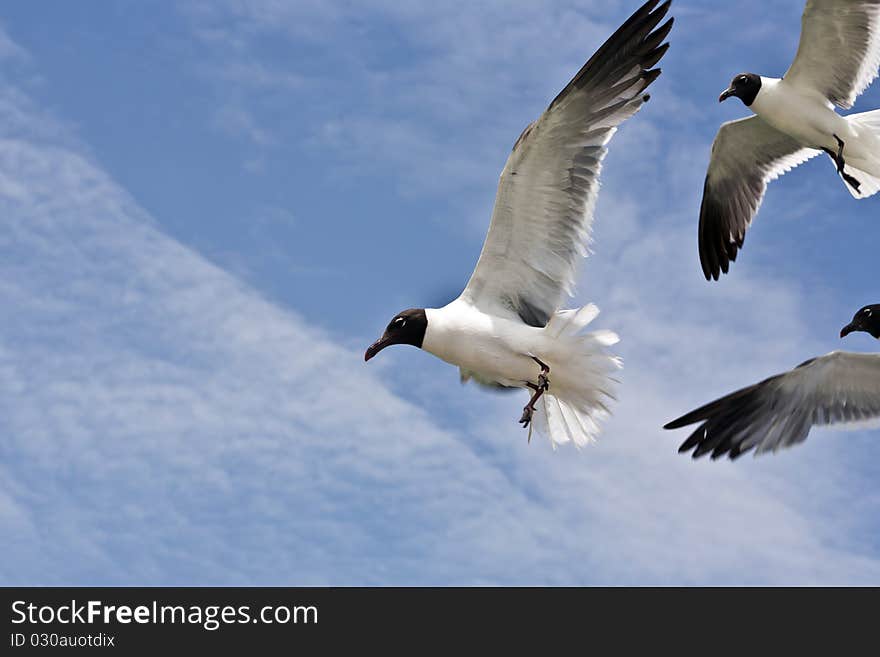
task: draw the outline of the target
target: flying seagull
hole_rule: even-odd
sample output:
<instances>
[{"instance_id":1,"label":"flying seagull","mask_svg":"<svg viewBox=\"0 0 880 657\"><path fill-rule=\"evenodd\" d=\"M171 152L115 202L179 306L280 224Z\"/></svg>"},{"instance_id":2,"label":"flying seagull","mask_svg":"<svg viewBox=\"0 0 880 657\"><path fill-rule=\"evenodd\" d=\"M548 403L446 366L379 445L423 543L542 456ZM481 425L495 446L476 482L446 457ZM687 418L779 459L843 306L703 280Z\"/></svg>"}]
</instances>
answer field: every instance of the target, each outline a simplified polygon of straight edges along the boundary
<instances>
[{"instance_id":1,"label":"flying seagull","mask_svg":"<svg viewBox=\"0 0 880 657\"><path fill-rule=\"evenodd\" d=\"M669 47L664 41L672 26L673 18L658 27L671 3L646 2L600 47L537 120L526 128L517 140L501 174L491 224L475 270L461 295L443 308L409 309L394 316L382 336L364 353L367 361L389 345L409 343L459 367L463 382L471 379L488 386L527 389L532 393L519 422L549 436L552 446L572 442L581 447L595 438L613 390L613 374L620 362L605 350L618 339L611 331L583 332L599 311L593 304L576 310L559 310L566 296L571 294L578 265L587 252L602 160L617 126L636 113L649 98L645 90L661 73L654 68Z\"/></svg>"},{"instance_id":2,"label":"flying seagull","mask_svg":"<svg viewBox=\"0 0 880 657\"><path fill-rule=\"evenodd\" d=\"M732 460L755 447L755 454L773 451L799 443L806 439L812 426L864 421L880 417L880 354L865 354L836 351L824 356L812 359L794 369L733 393L693 411L667 424L664 429L676 429L699 422L699 426L679 448L682 453L692 450L694 459L709 453L714 460L727 454ZM856 313L851 323L841 330L841 339L852 332L863 331L880 340L880 304L863 307Z\"/></svg>"},{"instance_id":3,"label":"flying seagull","mask_svg":"<svg viewBox=\"0 0 880 657\"><path fill-rule=\"evenodd\" d=\"M737 96L755 115L723 124L714 141L704 188L699 225L699 253L705 279L718 279L721 272L727 273L744 241L745 234L760 205L769 182L824 151L828 154L851 194L858 199L867 198L880 190L880 110L843 117L833 107L850 109L858 95L877 77L880 64L880 0L809 0L803 13L801 36L796 58L782 80L746 72L735 76L718 101Z\"/></svg>"}]
</instances>

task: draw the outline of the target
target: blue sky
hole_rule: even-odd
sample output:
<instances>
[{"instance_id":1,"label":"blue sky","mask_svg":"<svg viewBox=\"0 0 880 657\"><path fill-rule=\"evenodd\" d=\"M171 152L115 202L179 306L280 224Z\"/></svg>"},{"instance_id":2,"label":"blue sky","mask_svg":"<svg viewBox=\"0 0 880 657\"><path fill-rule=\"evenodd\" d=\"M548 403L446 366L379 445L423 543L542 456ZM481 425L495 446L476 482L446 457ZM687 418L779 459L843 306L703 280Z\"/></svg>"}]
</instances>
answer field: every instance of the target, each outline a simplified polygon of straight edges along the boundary
<instances>
[{"instance_id":1,"label":"blue sky","mask_svg":"<svg viewBox=\"0 0 880 657\"><path fill-rule=\"evenodd\" d=\"M401 307L444 304L460 291L479 253L501 167L515 139L637 2L248 2L195 0L177 3L5 2L0 13L0 456L0 525L5 539L0 581L5 584L863 584L880 584L879 445L875 431L817 431L797 450L734 463L693 461L675 454L684 433L663 433L660 425L697 404L841 346L836 333L861 305L878 302L875 264L877 200L854 202L823 157L774 183L732 274L714 285L702 280L696 248L696 222L709 146L720 121L744 115L742 105L715 101L733 74L745 69L781 76L796 48L801 7L792 2L674 2L676 25L651 102L613 138L597 210L594 254L585 264L573 305L595 300L603 312L596 324L620 332L624 366L621 398L599 444L580 452L527 441L515 421L524 399L460 386L457 371L414 349L394 348L365 367L362 350ZM858 334L843 345L852 350L877 349L870 338ZM861 97L856 111L880 107L877 87Z\"/></svg>"}]
</instances>

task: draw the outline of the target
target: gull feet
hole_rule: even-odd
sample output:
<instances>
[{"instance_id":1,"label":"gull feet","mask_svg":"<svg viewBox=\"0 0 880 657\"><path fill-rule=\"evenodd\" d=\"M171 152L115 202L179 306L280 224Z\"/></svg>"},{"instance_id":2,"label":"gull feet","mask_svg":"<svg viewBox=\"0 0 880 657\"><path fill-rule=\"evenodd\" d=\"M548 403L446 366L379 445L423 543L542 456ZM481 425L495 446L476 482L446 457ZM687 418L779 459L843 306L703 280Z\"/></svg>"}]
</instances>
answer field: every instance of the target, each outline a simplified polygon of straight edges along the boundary
<instances>
[{"instance_id":1,"label":"gull feet","mask_svg":"<svg viewBox=\"0 0 880 657\"><path fill-rule=\"evenodd\" d=\"M546 375L542 372L538 377L538 383L537 388L538 388L546 392L548 389L549 391L550 384L549 380Z\"/></svg>"},{"instance_id":2,"label":"gull feet","mask_svg":"<svg viewBox=\"0 0 880 657\"><path fill-rule=\"evenodd\" d=\"M522 416L519 421L523 428L528 428L531 422L534 410L531 406L527 405L523 408Z\"/></svg>"},{"instance_id":3,"label":"gull feet","mask_svg":"<svg viewBox=\"0 0 880 657\"><path fill-rule=\"evenodd\" d=\"M837 134L832 134L838 145L838 149L836 153L830 149L822 148L835 162L837 169L837 173L841 175L844 181L852 187L857 192L859 192L861 183L856 178L845 172L845 161L843 154L845 143Z\"/></svg>"},{"instance_id":4,"label":"gull feet","mask_svg":"<svg viewBox=\"0 0 880 657\"><path fill-rule=\"evenodd\" d=\"M849 184L855 191L860 193L860 183L857 179L850 175L844 172L840 172L845 182Z\"/></svg>"},{"instance_id":5,"label":"gull feet","mask_svg":"<svg viewBox=\"0 0 880 657\"><path fill-rule=\"evenodd\" d=\"M533 393L527 405L524 407L522 415L519 421L523 428L530 428L532 419L535 410L535 406L540 397L550 388L550 382L548 376L550 368L536 357L532 356L532 359L542 368L537 380L538 384L534 384L530 382L526 382L526 386L533 391ZM531 429L529 430L528 442L530 442L531 434Z\"/></svg>"},{"instance_id":6,"label":"gull feet","mask_svg":"<svg viewBox=\"0 0 880 657\"><path fill-rule=\"evenodd\" d=\"M837 163L837 172L842 174L844 169L845 161L843 157L843 153L845 142L841 139L835 134L833 134L834 139L838 142L838 150L835 159Z\"/></svg>"}]
</instances>

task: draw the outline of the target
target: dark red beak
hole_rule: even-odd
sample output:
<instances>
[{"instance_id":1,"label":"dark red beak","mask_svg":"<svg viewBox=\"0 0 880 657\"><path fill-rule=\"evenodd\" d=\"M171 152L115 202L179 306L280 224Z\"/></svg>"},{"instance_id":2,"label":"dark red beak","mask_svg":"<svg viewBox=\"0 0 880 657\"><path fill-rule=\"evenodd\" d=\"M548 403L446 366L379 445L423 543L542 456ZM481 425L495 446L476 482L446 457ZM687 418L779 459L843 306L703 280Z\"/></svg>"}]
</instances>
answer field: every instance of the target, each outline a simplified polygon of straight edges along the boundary
<instances>
[{"instance_id":1,"label":"dark red beak","mask_svg":"<svg viewBox=\"0 0 880 657\"><path fill-rule=\"evenodd\" d=\"M851 333L859 330L859 327L856 326L855 323L851 323L846 326L842 328L840 333L840 337L843 338Z\"/></svg>"},{"instance_id":2,"label":"dark red beak","mask_svg":"<svg viewBox=\"0 0 880 657\"><path fill-rule=\"evenodd\" d=\"M393 344L390 339L384 336L374 343L366 350L364 358L365 362L370 360L383 349Z\"/></svg>"}]
</instances>

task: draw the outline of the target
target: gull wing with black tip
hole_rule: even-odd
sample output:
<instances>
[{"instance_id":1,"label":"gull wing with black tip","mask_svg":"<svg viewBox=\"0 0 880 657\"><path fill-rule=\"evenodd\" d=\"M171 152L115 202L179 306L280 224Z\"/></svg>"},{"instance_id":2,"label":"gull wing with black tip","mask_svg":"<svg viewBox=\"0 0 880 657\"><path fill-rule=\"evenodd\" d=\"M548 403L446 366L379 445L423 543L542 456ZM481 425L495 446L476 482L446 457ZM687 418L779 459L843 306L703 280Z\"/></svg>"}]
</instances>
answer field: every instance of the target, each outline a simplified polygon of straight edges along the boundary
<instances>
[{"instance_id":1,"label":"gull wing with black tip","mask_svg":"<svg viewBox=\"0 0 880 657\"><path fill-rule=\"evenodd\" d=\"M577 265L587 253L601 166L607 146L618 125L637 112L648 98L644 91L661 73L655 66L669 47L664 41L672 26L673 18L660 25L668 10L671 2L648 1L603 44L536 121L527 127L518 139L501 174L491 224L478 262L461 298L489 314L516 318L532 326L543 326L573 290Z\"/></svg>"},{"instance_id":2,"label":"gull wing with black tip","mask_svg":"<svg viewBox=\"0 0 880 657\"><path fill-rule=\"evenodd\" d=\"M704 185L698 232L699 252L702 269L707 280L719 278L721 273L728 273L730 262L735 260L739 249L743 246L745 235L763 199L768 183L800 164L821 153L821 151L802 147L797 141L772 127L758 116L723 123L713 143L710 162Z\"/></svg>"},{"instance_id":3,"label":"gull wing with black tip","mask_svg":"<svg viewBox=\"0 0 880 657\"><path fill-rule=\"evenodd\" d=\"M693 450L694 459L709 453L713 459L727 455L732 460L753 449L758 454L790 446L804 441L813 426L865 421L880 417L880 354L859 354L837 351L808 361L794 369L733 393L695 410L665 425L664 429L676 429L696 423L701 424L679 448L682 453Z\"/></svg>"}]
</instances>

